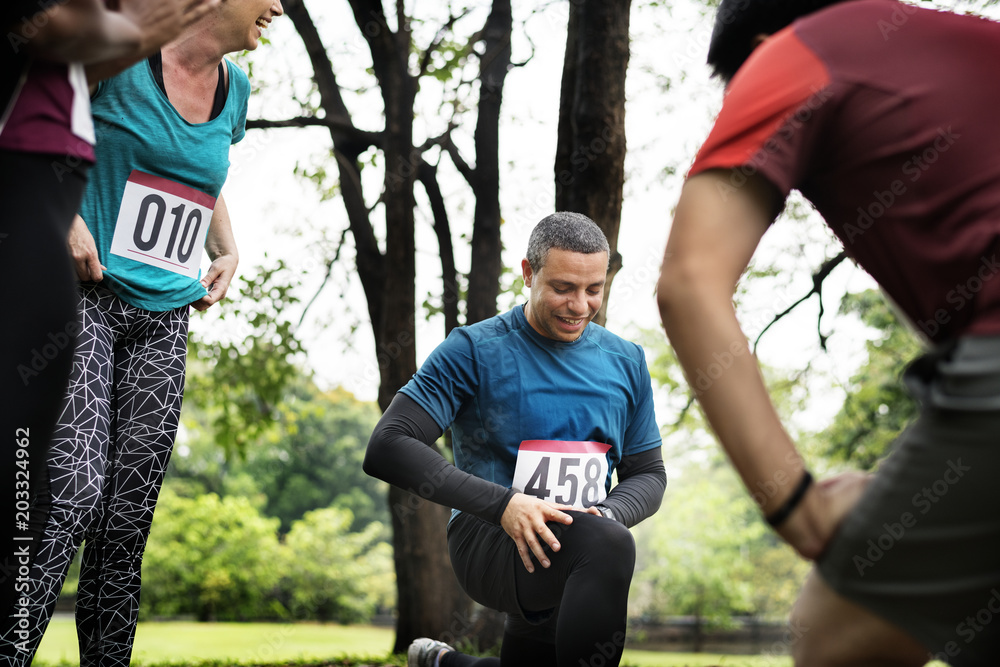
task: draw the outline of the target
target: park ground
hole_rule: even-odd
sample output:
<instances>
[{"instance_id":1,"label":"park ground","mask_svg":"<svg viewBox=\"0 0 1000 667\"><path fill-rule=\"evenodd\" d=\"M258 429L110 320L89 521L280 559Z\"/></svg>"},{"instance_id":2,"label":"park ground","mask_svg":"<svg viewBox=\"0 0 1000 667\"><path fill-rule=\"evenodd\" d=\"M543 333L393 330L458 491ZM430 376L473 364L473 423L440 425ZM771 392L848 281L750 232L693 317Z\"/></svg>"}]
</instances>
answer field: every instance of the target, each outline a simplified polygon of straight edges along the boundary
<instances>
[{"instance_id":1,"label":"park ground","mask_svg":"<svg viewBox=\"0 0 1000 667\"><path fill-rule=\"evenodd\" d=\"M369 667L405 667L405 657L388 654L394 638L394 630L384 627L305 623L205 623L173 621L139 623L132 664L136 667ZM778 655L729 655L680 653L626 649L621 667L793 667L790 658ZM79 664L74 623L71 617L61 614L52 621L32 667L67 667ZM932 662L926 667L948 667L942 663Z\"/></svg>"},{"instance_id":2,"label":"park ground","mask_svg":"<svg viewBox=\"0 0 1000 667\"><path fill-rule=\"evenodd\" d=\"M144 667L155 665L179 665L203 667L253 666L268 667L384 667L405 665L405 657L388 655L394 636L392 628L365 626L345 626L329 624L307 624L153 622L140 624L137 631L133 665ZM621 665L635 667L791 667L791 661L784 657L689 654L628 650ZM34 667L52 667L78 664L75 629L71 617L60 616L52 621L34 662Z\"/></svg>"}]
</instances>

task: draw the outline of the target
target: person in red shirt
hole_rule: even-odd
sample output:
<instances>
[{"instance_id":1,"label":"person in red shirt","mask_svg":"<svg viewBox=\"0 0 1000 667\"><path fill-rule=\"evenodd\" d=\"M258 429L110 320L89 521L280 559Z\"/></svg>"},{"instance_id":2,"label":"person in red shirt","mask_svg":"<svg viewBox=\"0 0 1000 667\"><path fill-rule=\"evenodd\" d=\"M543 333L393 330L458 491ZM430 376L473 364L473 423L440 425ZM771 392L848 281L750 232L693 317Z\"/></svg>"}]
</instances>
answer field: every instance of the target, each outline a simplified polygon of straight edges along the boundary
<instances>
[{"instance_id":1,"label":"person in red shirt","mask_svg":"<svg viewBox=\"0 0 1000 667\"><path fill-rule=\"evenodd\" d=\"M673 221L658 285L658 301L665 330L688 377L698 381L698 397L726 452L770 524L803 556L817 562L792 615L801 635L791 648L797 665L923 665L932 657L957 665L995 665L1000 654L1000 606L1000 515L992 502L1000 460L1000 287L1000 135L994 119L1000 100L993 67L1000 57L1000 24L982 18L926 9L890 0L722 0L709 50L709 62L727 85L723 107L686 180ZM815 484L772 404L731 303L736 284L792 188L811 201L855 261L869 272L931 348L908 368L903 381L922 406L919 418L894 444L893 451L872 476L849 472ZM716 370L720 353L732 364Z\"/></svg>"}]
</instances>

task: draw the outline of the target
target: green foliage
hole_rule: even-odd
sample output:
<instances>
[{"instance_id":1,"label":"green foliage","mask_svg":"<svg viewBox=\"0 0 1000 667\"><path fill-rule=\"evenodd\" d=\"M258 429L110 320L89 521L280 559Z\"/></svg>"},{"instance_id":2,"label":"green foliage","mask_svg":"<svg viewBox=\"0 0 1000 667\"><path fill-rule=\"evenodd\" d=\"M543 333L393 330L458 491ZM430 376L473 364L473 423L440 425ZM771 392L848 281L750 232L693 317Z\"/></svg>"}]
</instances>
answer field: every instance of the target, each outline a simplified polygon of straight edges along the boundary
<instances>
[{"instance_id":1,"label":"green foliage","mask_svg":"<svg viewBox=\"0 0 1000 667\"><path fill-rule=\"evenodd\" d=\"M656 617L688 615L714 623L724 623L734 613L745 613L751 605L748 583L751 567L743 549L762 531L758 523L747 522L748 499L733 496L716 482L725 471L718 469L705 476L685 474L680 480L672 480L672 491L658 514L649 520L651 534L645 538L649 561L636 578L638 584L648 584L646 615Z\"/></svg>"},{"instance_id":2,"label":"green foliage","mask_svg":"<svg viewBox=\"0 0 1000 667\"><path fill-rule=\"evenodd\" d=\"M380 415L376 404L357 400L351 393L341 389L322 392L300 376L282 398L282 408L276 424L247 447L243 457L224 456L204 415L191 408L186 413L186 434L168 472L167 484L183 495L194 496L210 492L222 495L241 495L251 499L265 515L280 519L280 529L283 534L308 511L333 506L349 509L355 518L351 530L360 530L372 522L389 523L385 483L363 473L362 464L368 439Z\"/></svg>"},{"instance_id":3,"label":"green foliage","mask_svg":"<svg viewBox=\"0 0 1000 667\"><path fill-rule=\"evenodd\" d=\"M348 623L369 622L375 613L393 607L395 590L392 549L384 539L386 527L376 521L352 533L353 516L349 510L337 508L314 510L293 524L284 543L279 542L278 520L265 517L244 497L219 498L215 493L184 499L166 487L162 492L144 560L142 602L143 617L192 616L201 620L238 621L294 618Z\"/></svg>"},{"instance_id":4,"label":"green foliage","mask_svg":"<svg viewBox=\"0 0 1000 667\"><path fill-rule=\"evenodd\" d=\"M158 616L194 615L200 620L240 620L282 617L286 612L275 600L274 593L285 566L277 536L277 520L262 517L246 498L232 497L221 499L214 493L191 499L179 497L168 488L161 493L144 559L142 595L144 614Z\"/></svg>"},{"instance_id":5,"label":"green foliage","mask_svg":"<svg viewBox=\"0 0 1000 667\"><path fill-rule=\"evenodd\" d=\"M501 268L500 283L498 294L498 312L505 312L510 309L525 302L528 295L525 286L520 266L512 267L506 265Z\"/></svg>"},{"instance_id":6,"label":"green foliage","mask_svg":"<svg viewBox=\"0 0 1000 667\"><path fill-rule=\"evenodd\" d=\"M387 518L387 512L376 512L375 507L384 508L384 486L363 472L362 463L368 438L380 414L376 406L359 402L346 391L336 390L325 394L310 390L301 392L291 401L278 430L248 454L244 469L255 479L266 498L264 512L281 519L282 530L288 530L294 520L301 518L307 511L332 505L339 499L358 511L361 525Z\"/></svg>"},{"instance_id":7,"label":"green foliage","mask_svg":"<svg viewBox=\"0 0 1000 667\"><path fill-rule=\"evenodd\" d=\"M764 525L759 511L724 456L704 418L673 351L659 331L645 331L639 337L647 354L651 377L659 389L658 418L669 425L664 430L664 455L669 481L660 511L635 529L638 550L637 574L633 584L631 613L652 619L687 614L710 626L727 626L736 615L751 615L766 618L782 618L788 614L809 566ZM800 409L804 396L801 377L783 375L765 367L764 375L777 409L785 417Z\"/></svg>"},{"instance_id":8,"label":"green foliage","mask_svg":"<svg viewBox=\"0 0 1000 667\"><path fill-rule=\"evenodd\" d=\"M259 267L256 273L245 278L241 297L217 311L216 327L221 333L217 336L192 336L189 341L189 367L193 371L187 384L186 398L210 414L218 442L229 452L244 452L247 444L268 430L280 414L279 406L287 385L301 373L295 365L297 355L303 352L287 312L300 301L294 292L299 282L290 276L283 261L279 260L272 268Z\"/></svg>"},{"instance_id":9,"label":"green foliage","mask_svg":"<svg viewBox=\"0 0 1000 667\"><path fill-rule=\"evenodd\" d=\"M310 166L297 163L293 169L293 174L305 180L310 181L315 185L319 196L319 201L324 202L332 200L340 195L341 189L335 175L328 172L326 162L322 162ZM332 159L333 155L331 150L326 159Z\"/></svg>"},{"instance_id":10,"label":"green foliage","mask_svg":"<svg viewBox=\"0 0 1000 667\"><path fill-rule=\"evenodd\" d=\"M841 313L856 315L878 335L866 343L868 360L851 379L843 406L831 425L820 437L827 444L825 453L836 460L847 461L863 469L871 469L887 454L892 441L916 415L917 405L900 383L900 375L906 364L921 352L921 345L915 336L903 326L880 293L874 290L847 295L842 299Z\"/></svg>"},{"instance_id":11,"label":"green foliage","mask_svg":"<svg viewBox=\"0 0 1000 667\"><path fill-rule=\"evenodd\" d=\"M660 511L636 529L640 555L640 570L633 585L633 597L638 608L632 611L654 619L688 614L709 625L726 626L735 615L751 615L779 619L787 614L808 567L790 548L775 537L761 519L758 510L727 463L720 458L700 465L691 464L681 473L672 477Z\"/></svg>"},{"instance_id":12,"label":"green foliage","mask_svg":"<svg viewBox=\"0 0 1000 667\"><path fill-rule=\"evenodd\" d=\"M665 446L670 450L665 456L679 457L686 461L694 454L696 460L703 461L720 450L717 441L697 402L697 394L691 387L673 350L665 338L662 330L642 330L634 339L640 343L646 352L648 365L654 386L658 388L660 401L656 406L658 420L662 424ZM805 373L784 373L765 366L761 370L773 402L780 416L787 424L791 415L802 409L807 398Z\"/></svg>"},{"instance_id":13,"label":"green foliage","mask_svg":"<svg viewBox=\"0 0 1000 667\"><path fill-rule=\"evenodd\" d=\"M351 623L368 621L377 610L393 607L395 597L395 580L392 547L381 539L385 530L381 524L373 523L360 532L349 532L354 519L349 510L330 508L308 512L301 521L296 522L286 538L286 545L295 560L295 566L289 571L284 583L288 590L288 605L294 617Z\"/></svg>"},{"instance_id":14,"label":"green foliage","mask_svg":"<svg viewBox=\"0 0 1000 667\"><path fill-rule=\"evenodd\" d=\"M453 39L447 39L440 42L428 62L427 73L442 83L446 83L452 80L456 75L460 75L467 63L472 50L472 43L468 41L459 42Z\"/></svg>"}]
</instances>

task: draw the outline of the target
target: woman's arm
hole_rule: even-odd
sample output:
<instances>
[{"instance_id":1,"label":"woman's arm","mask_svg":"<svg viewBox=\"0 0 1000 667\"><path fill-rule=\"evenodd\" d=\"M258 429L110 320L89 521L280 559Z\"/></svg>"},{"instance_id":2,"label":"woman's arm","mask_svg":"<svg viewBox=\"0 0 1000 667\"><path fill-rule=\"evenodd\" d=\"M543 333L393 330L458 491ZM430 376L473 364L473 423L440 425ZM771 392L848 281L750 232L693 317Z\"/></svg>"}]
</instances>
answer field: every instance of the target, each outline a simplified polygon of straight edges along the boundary
<instances>
[{"instance_id":1,"label":"woman's arm","mask_svg":"<svg viewBox=\"0 0 1000 667\"><path fill-rule=\"evenodd\" d=\"M192 304L195 309L203 311L222 300L226 295L237 268L239 259L235 238L233 234L228 210L224 198L219 195L206 239L205 249L213 263L201 280L202 284L210 293Z\"/></svg>"},{"instance_id":2,"label":"woman's arm","mask_svg":"<svg viewBox=\"0 0 1000 667\"><path fill-rule=\"evenodd\" d=\"M63 62L79 62L91 66L101 64L102 79L112 75L147 56L182 33L186 28L217 7L221 0L121 0L119 11L110 11L101 0L63 0L47 10L31 17L25 17L11 27L11 41L31 55L42 59Z\"/></svg>"}]
</instances>

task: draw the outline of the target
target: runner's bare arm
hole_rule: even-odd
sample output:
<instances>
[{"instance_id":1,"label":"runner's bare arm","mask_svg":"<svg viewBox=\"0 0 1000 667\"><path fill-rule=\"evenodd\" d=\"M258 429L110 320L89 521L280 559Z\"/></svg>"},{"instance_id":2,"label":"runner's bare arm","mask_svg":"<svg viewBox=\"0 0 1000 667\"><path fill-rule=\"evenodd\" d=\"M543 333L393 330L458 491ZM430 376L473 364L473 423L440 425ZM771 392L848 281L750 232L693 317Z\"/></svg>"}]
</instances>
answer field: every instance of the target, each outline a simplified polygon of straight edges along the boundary
<instances>
[{"instance_id":1,"label":"runner's bare arm","mask_svg":"<svg viewBox=\"0 0 1000 667\"><path fill-rule=\"evenodd\" d=\"M199 20L218 5L220 0L125 0L120 11L109 11L102 0L63 0L44 12L32 17L22 17L11 26L12 34L11 39L23 45L31 55L48 60L89 64L116 61L124 67L141 59L178 35L194 21Z\"/></svg>"},{"instance_id":2,"label":"runner's bare arm","mask_svg":"<svg viewBox=\"0 0 1000 667\"><path fill-rule=\"evenodd\" d=\"M139 29L140 41L137 47L115 58L105 58L87 67L88 81L93 85L102 80L109 78L151 55L183 33L186 29L212 12L220 5L221 0L118 0L120 20L126 20Z\"/></svg>"},{"instance_id":3,"label":"runner's bare arm","mask_svg":"<svg viewBox=\"0 0 1000 667\"><path fill-rule=\"evenodd\" d=\"M684 186L672 226L658 286L658 301L665 330L689 379L704 376L714 378L708 387L699 387L699 399L709 421L747 488L756 495L765 516L775 511L791 496L805 469L792 440L781 423L738 322L732 300L736 285L773 218L778 203L776 190L761 176L752 177L742 187L732 187L729 171L712 170L691 177ZM820 485L813 485L806 493L800 506L779 529L780 534L807 559L819 556L835 526L824 504ZM721 373L714 370L719 355L732 362ZM759 493L764 488L774 492Z\"/></svg>"},{"instance_id":4,"label":"runner's bare arm","mask_svg":"<svg viewBox=\"0 0 1000 667\"><path fill-rule=\"evenodd\" d=\"M222 300L226 295L237 268L239 260L239 256L228 210L224 199L221 194L217 200L205 244L205 248L212 263L201 280L202 285L208 290L209 294L191 305L199 311L203 311Z\"/></svg>"}]
</instances>

